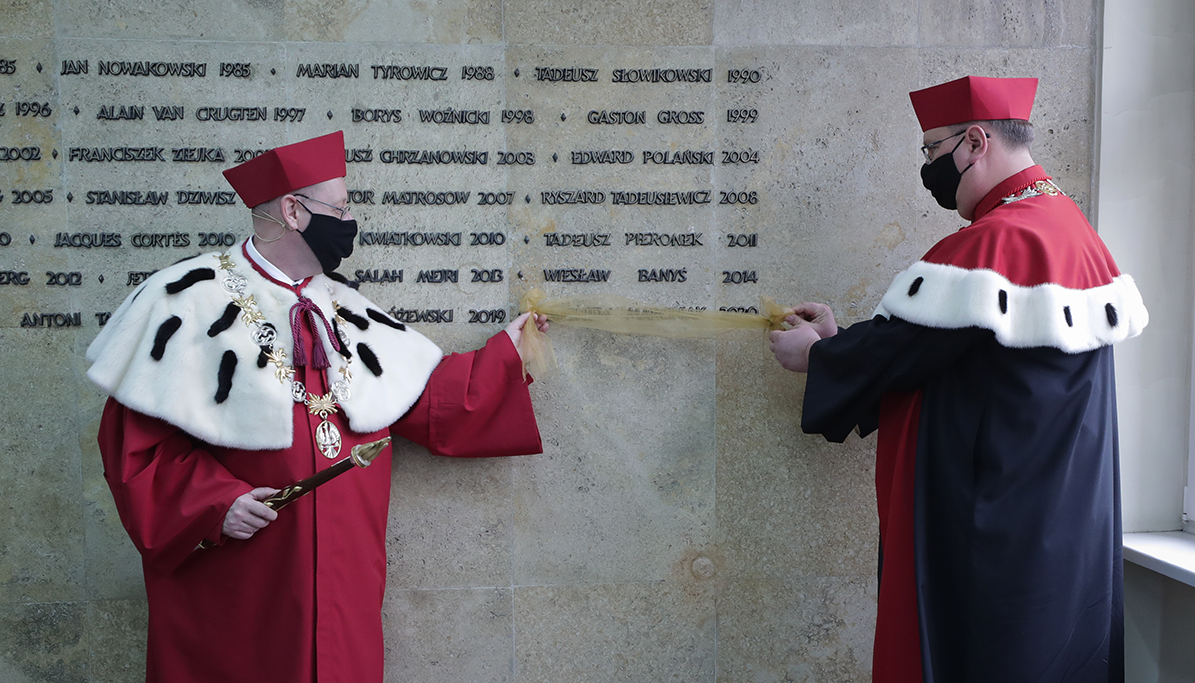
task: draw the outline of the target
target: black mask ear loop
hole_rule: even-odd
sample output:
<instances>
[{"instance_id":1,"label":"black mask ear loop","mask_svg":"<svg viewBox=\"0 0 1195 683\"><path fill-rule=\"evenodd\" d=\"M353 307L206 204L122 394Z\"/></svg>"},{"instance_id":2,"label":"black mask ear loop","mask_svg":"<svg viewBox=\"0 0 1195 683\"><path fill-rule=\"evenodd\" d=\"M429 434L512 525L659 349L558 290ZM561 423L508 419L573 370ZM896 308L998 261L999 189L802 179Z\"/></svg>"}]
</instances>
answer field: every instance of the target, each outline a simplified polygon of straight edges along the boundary
<instances>
[{"instance_id":1,"label":"black mask ear loop","mask_svg":"<svg viewBox=\"0 0 1195 683\"><path fill-rule=\"evenodd\" d=\"M953 164L953 154L963 143L966 139L965 134L959 141L956 145L950 154L951 159ZM960 179L962 175L974 165L974 161L965 168L959 172Z\"/></svg>"},{"instance_id":2,"label":"black mask ear loop","mask_svg":"<svg viewBox=\"0 0 1195 683\"><path fill-rule=\"evenodd\" d=\"M952 159L954 153L958 148L966 139L965 135L958 142L955 147L949 155ZM975 164L973 162L966 167L966 168L959 172L960 177ZM990 134L985 131L984 130L985 138L990 139Z\"/></svg>"}]
</instances>

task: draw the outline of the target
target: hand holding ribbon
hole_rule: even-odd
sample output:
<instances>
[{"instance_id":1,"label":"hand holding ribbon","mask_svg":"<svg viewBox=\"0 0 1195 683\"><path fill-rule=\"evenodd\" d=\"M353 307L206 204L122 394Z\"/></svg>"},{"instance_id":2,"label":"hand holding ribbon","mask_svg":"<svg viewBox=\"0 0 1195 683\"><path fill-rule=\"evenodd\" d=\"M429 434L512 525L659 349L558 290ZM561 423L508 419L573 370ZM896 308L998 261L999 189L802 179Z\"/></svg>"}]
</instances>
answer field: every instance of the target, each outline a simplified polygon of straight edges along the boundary
<instances>
[{"instance_id":1,"label":"hand holding ribbon","mask_svg":"<svg viewBox=\"0 0 1195 683\"><path fill-rule=\"evenodd\" d=\"M761 314L651 306L617 295L606 294L577 296L548 300L542 290L532 288L521 297L520 310L545 316L555 323L628 334L680 338L713 338L733 329L752 329L764 332L786 329L785 317L793 314L793 309L782 307L770 298L761 299ZM523 325L523 342L524 375L528 372L537 377L557 366L548 337L534 328Z\"/></svg>"}]
</instances>

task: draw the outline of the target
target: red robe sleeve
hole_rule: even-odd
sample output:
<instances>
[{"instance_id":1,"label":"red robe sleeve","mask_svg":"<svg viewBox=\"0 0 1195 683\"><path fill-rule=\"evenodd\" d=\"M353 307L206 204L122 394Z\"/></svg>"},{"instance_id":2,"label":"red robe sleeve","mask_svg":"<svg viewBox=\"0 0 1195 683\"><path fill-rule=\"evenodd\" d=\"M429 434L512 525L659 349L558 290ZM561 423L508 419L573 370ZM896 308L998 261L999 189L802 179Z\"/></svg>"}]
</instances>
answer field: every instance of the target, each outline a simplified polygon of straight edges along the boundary
<instances>
[{"instance_id":1,"label":"red robe sleeve","mask_svg":"<svg viewBox=\"0 0 1195 683\"><path fill-rule=\"evenodd\" d=\"M102 416L98 439L106 479L111 489L121 521L146 564L161 572L174 571L204 539L220 543L224 516L237 497L253 489L251 485L238 479L206 451L196 445L184 431L163 421L132 410L109 397Z\"/></svg>"},{"instance_id":2,"label":"red robe sleeve","mask_svg":"<svg viewBox=\"0 0 1195 683\"><path fill-rule=\"evenodd\" d=\"M390 430L394 436L408 439L426 447L435 455L459 457L488 457L541 453L543 449L528 389L531 379L523 379L521 360L509 336L503 331L490 339L484 347L472 352L446 356L432 374L419 400Z\"/></svg>"}]
</instances>

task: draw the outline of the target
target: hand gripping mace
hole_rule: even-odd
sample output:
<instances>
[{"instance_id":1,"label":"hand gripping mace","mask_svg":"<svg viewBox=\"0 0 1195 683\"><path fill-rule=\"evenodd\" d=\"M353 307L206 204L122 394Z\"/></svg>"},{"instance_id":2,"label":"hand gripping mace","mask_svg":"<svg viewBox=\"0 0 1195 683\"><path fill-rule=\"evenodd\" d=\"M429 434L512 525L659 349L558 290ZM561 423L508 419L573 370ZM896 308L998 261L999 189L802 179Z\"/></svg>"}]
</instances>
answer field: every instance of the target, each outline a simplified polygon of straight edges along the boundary
<instances>
[{"instance_id":1,"label":"hand gripping mace","mask_svg":"<svg viewBox=\"0 0 1195 683\"><path fill-rule=\"evenodd\" d=\"M367 467L391 441L391 436L365 444L356 445L352 448L349 456L318 473L286 487L262 502L272 509L279 510L325 483L355 467ZM202 550L215 546L213 542L205 539L197 545L196 550Z\"/></svg>"},{"instance_id":2,"label":"hand gripping mace","mask_svg":"<svg viewBox=\"0 0 1195 683\"><path fill-rule=\"evenodd\" d=\"M368 467L371 463L391 441L391 437L385 437L379 440L354 446L351 450L350 455L314 475L286 487L262 502L273 510L279 510L338 476L356 467Z\"/></svg>"}]
</instances>

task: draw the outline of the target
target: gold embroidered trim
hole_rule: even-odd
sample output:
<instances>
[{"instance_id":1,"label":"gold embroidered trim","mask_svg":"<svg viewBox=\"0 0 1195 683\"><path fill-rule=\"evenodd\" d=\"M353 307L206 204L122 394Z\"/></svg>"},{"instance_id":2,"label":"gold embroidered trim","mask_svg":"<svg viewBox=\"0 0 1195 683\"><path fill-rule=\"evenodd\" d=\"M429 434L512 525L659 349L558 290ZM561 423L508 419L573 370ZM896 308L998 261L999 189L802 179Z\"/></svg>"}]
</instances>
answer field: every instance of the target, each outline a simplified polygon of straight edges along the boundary
<instances>
[{"instance_id":1,"label":"gold embroidered trim","mask_svg":"<svg viewBox=\"0 0 1195 683\"><path fill-rule=\"evenodd\" d=\"M1065 196L1064 192L1049 180L1039 180L1034 183L1020 192L1008 196L1001 199L1002 206L1008 204L1030 198L1044 195L1051 196L1056 196L1060 195Z\"/></svg>"}]
</instances>

